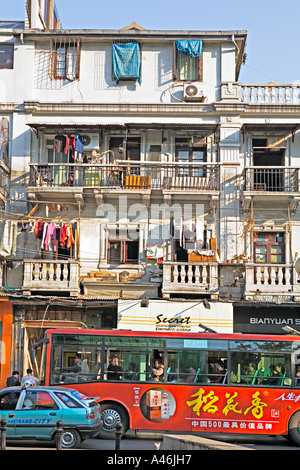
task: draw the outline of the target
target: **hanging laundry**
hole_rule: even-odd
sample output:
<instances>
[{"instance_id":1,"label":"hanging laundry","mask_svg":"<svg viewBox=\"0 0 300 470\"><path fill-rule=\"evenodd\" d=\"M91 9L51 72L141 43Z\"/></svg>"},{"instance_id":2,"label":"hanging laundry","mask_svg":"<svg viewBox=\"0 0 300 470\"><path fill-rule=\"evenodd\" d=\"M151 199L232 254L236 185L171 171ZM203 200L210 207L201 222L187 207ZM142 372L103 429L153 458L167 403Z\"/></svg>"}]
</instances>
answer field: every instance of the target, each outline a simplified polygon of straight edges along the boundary
<instances>
[{"instance_id":1,"label":"hanging laundry","mask_svg":"<svg viewBox=\"0 0 300 470\"><path fill-rule=\"evenodd\" d=\"M66 145L66 137L63 135L56 135L54 139L54 143L53 148L54 152L64 152Z\"/></svg>"},{"instance_id":2,"label":"hanging laundry","mask_svg":"<svg viewBox=\"0 0 300 470\"><path fill-rule=\"evenodd\" d=\"M56 251L56 225L52 224L48 224L47 231L44 242L44 246L46 250L50 250L51 252L51 239L53 243L53 251Z\"/></svg>"},{"instance_id":3,"label":"hanging laundry","mask_svg":"<svg viewBox=\"0 0 300 470\"><path fill-rule=\"evenodd\" d=\"M70 246L76 243L75 242L73 235L73 232L71 224L63 224L60 229L59 241L61 248L68 248L72 247Z\"/></svg>"},{"instance_id":4,"label":"hanging laundry","mask_svg":"<svg viewBox=\"0 0 300 470\"><path fill-rule=\"evenodd\" d=\"M72 158L74 158L75 154L75 138L71 135L67 135L66 140L66 144L64 153L67 154L68 152L69 146L71 143L72 151Z\"/></svg>"},{"instance_id":5,"label":"hanging laundry","mask_svg":"<svg viewBox=\"0 0 300 470\"><path fill-rule=\"evenodd\" d=\"M75 244L75 241L73 235L72 227L69 223L67 226L66 232L67 240L66 244L67 248L70 248L72 244Z\"/></svg>"},{"instance_id":6,"label":"hanging laundry","mask_svg":"<svg viewBox=\"0 0 300 470\"><path fill-rule=\"evenodd\" d=\"M49 206L50 205L46 204L45 212L46 214L47 219L49 215Z\"/></svg>"},{"instance_id":7,"label":"hanging laundry","mask_svg":"<svg viewBox=\"0 0 300 470\"><path fill-rule=\"evenodd\" d=\"M36 220L34 227L34 233L36 237L36 238L40 239L44 238L43 237L44 221L41 220L37 221Z\"/></svg>"},{"instance_id":8,"label":"hanging laundry","mask_svg":"<svg viewBox=\"0 0 300 470\"><path fill-rule=\"evenodd\" d=\"M83 154L83 146L84 142L83 137L78 134L76 134L74 140L75 138L75 151L76 151L81 154Z\"/></svg>"}]
</instances>

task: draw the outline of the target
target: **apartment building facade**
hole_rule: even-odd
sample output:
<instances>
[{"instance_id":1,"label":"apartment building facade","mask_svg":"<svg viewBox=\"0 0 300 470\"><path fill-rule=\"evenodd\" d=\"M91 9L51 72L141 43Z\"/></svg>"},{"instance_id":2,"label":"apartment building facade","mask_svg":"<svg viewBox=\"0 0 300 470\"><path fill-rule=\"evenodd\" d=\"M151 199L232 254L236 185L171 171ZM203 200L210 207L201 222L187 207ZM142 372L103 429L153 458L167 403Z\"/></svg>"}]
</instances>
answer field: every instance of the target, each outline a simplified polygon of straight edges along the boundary
<instances>
[{"instance_id":1,"label":"apartment building facade","mask_svg":"<svg viewBox=\"0 0 300 470\"><path fill-rule=\"evenodd\" d=\"M58 15L52 1L27 0L25 4L25 22L0 22L0 85L1 150L0 173L2 298L6 329L12 328L4 344L11 367L26 368L30 363L29 350L48 327L64 326L162 330L202 331L207 327L219 332L279 333L286 324L296 329L300 319L300 286L297 261L300 250L299 231L300 86L291 84L240 84L239 74L244 61L247 31L149 31L134 23L119 30L61 30Z\"/></svg>"}]
</instances>

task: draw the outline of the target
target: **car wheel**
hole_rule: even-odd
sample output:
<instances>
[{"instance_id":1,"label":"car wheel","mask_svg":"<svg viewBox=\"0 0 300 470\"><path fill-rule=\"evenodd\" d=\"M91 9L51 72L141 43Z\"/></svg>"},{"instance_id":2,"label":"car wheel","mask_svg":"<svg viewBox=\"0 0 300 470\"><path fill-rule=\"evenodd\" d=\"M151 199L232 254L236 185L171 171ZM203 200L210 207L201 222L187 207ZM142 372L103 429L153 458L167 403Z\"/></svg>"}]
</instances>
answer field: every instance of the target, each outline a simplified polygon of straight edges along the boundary
<instances>
[{"instance_id":1,"label":"car wheel","mask_svg":"<svg viewBox=\"0 0 300 470\"><path fill-rule=\"evenodd\" d=\"M288 438L294 443L299 446L300 446L300 410L292 415L289 421L288 430Z\"/></svg>"},{"instance_id":2,"label":"car wheel","mask_svg":"<svg viewBox=\"0 0 300 470\"><path fill-rule=\"evenodd\" d=\"M125 409L120 405L113 403L105 403L101 405L101 414L103 423L99 435L99 437L103 439L116 439L115 431L116 433L116 427L117 423L122 423L122 434L125 434L129 426L129 422L127 413Z\"/></svg>"},{"instance_id":3,"label":"car wheel","mask_svg":"<svg viewBox=\"0 0 300 470\"><path fill-rule=\"evenodd\" d=\"M81 441L81 439L80 435L77 430L73 429L64 429L62 433L61 442L63 448L67 448L69 449L76 448L80 445Z\"/></svg>"}]
</instances>

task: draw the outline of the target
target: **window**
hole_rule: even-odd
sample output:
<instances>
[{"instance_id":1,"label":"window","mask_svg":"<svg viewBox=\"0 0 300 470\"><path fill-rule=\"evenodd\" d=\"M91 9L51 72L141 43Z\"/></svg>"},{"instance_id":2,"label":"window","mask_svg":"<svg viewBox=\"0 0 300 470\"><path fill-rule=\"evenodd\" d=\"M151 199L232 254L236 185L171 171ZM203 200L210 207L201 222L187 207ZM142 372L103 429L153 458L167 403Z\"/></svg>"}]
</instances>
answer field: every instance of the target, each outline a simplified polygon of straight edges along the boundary
<instances>
[{"instance_id":1,"label":"window","mask_svg":"<svg viewBox=\"0 0 300 470\"><path fill-rule=\"evenodd\" d=\"M235 384L270 386L279 386L283 385L288 386L292 384L291 375L291 371L290 354L276 353L274 350L274 353L248 352L244 351L242 352L232 352L231 357L231 382Z\"/></svg>"},{"instance_id":2,"label":"window","mask_svg":"<svg viewBox=\"0 0 300 470\"><path fill-rule=\"evenodd\" d=\"M22 408L24 410L56 410L58 409L58 405L48 392L34 391L29 390L31 391L26 391L26 393Z\"/></svg>"},{"instance_id":3,"label":"window","mask_svg":"<svg viewBox=\"0 0 300 470\"><path fill-rule=\"evenodd\" d=\"M56 393L56 394L65 405L69 408L82 408L82 405L79 404L78 401L77 401L73 399L68 395L62 392L58 392L60 393Z\"/></svg>"},{"instance_id":4,"label":"window","mask_svg":"<svg viewBox=\"0 0 300 470\"><path fill-rule=\"evenodd\" d=\"M13 69L14 45L3 44L0 44L0 69Z\"/></svg>"},{"instance_id":5,"label":"window","mask_svg":"<svg viewBox=\"0 0 300 470\"><path fill-rule=\"evenodd\" d=\"M183 163L202 163L206 162L206 146L194 146L190 145L190 139L184 139L176 139L175 143L176 149L176 161ZM193 176L205 176L205 168L200 166L199 167L187 165L185 168L183 167L179 170L181 174Z\"/></svg>"},{"instance_id":6,"label":"window","mask_svg":"<svg viewBox=\"0 0 300 470\"><path fill-rule=\"evenodd\" d=\"M52 64L52 78L57 79L66 79L72 81L79 79L80 63L80 41L76 40L73 42L62 40L60 41L58 40L53 43Z\"/></svg>"},{"instance_id":7,"label":"window","mask_svg":"<svg viewBox=\"0 0 300 470\"><path fill-rule=\"evenodd\" d=\"M139 233L137 230L136 239L122 238L118 230L114 234L113 231L109 231L108 250L108 262L113 264L118 263L138 263L139 259Z\"/></svg>"},{"instance_id":8,"label":"window","mask_svg":"<svg viewBox=\"0 0 300 470\"><path fill-rule=\"evenodd\" d=\"M203 58L202 51L200 56L193 56L187 53L184 53L179 50L177 46L178 41L174 41L173 52L173 75L175 80L190 81L202 81L203 69Z\"/></svg>"},{"instance_id":9,"label":"window","mask_svg":"<svg viewBox=\"0 0 300 470\"><path fill-rule=\"evenodd\" d=\"M254 259L255 263L285 263L285 252L284 233L280 232L276 232L272 233L263 232L261 233L254 233Z\"/></svg>"},{"instance_id":10,"label":"window","mask_svg":"<svg viewBox=\"0 0 300 470\"><path fill-rule=\"evenodd\" d=\"M115 80L118 84L120 80L127 80L138 81L141 85L141 55L140 46L137 42L131 41L133 42L119 43L114 43L112 49L113 80Z\"/></svg>"}]
</instances>

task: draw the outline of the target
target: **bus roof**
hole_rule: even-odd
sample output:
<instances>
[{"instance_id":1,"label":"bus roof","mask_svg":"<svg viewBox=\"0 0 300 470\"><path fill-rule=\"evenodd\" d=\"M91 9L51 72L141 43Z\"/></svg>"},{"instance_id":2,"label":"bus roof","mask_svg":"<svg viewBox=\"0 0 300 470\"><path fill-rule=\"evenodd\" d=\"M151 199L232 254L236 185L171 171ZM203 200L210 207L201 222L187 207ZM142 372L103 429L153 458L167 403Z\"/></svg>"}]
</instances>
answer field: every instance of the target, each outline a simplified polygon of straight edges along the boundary
<instances>
[{"instance_id":1,"label":"bus roof","mask_svg":"<svg viewBox=\"0 0 300 470\"><path fill-rule=\"evenodd\" d=\"M225 333L198 332L181 332L159 331L147 331L125 330L110 330L90 329L68 328L54 328L46 330L46 334L49 336L53 334L94 335L113 336L136 337L156 337L163 338L163 337L203 339L203 338L210 339L217 339L232 340L256 340L267 341L265 340L274 341L300 341L300 336L284 334L280 335L260 334Z\"/></svg>"}]
</instances>

